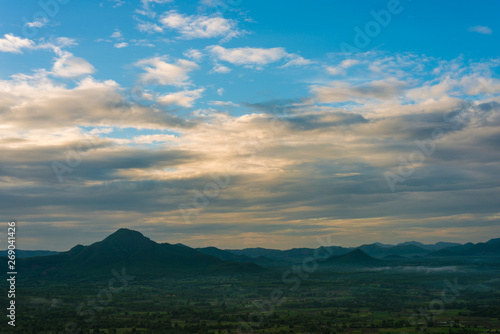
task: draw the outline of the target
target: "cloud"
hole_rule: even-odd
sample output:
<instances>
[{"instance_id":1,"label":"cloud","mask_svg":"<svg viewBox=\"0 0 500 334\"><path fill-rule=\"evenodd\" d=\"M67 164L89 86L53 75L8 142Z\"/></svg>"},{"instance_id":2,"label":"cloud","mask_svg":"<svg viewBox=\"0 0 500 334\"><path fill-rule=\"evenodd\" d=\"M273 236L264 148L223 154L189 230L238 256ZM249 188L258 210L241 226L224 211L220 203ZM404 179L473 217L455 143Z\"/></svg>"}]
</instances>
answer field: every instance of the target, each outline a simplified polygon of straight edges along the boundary
<instances>
[{"instance_id":1,"label":"cloud","mask_svg":"<svg viewBox=\"0 0 500 334\"><path fill-rule=\"evenodd\" d=\"M208 48L209 52L218 59L224 61L237 65L243 65L262 66L284 59L288 54L283 48L279 47L266 49L264 48L255 48L249 47L235 48L229 49L218 45L216 46L212 46Z\"/></svg>"},{"instance_id":2,"label":"cloud","mask_svg":"<svg viewBox=\"0 0 500 334\"><path fill-rule=\"evenodd\" d=\"M59 77L68 78L74 78L85 75L92 74L95 70L93 66L89 62L82 58L76 57L72 54L66 51L62 51L59 56L56 60L53 66L52 74Z\"/></svg>"},{"instance_id":3,"label":"cloud","mask_svg":"<svg viewBox=\"0 0 500 334\"><path fill-rule=\"evenodd\" d=\"M486 26L482 26L478 25L479 26L473 26L468 29L470 32L474 32L482 34L486 34L488 35L492 34L492 29Z\"/></svg>"},{"instance_id":4,"label":"cloud","mask_svg":"<svg viewBox=\"0 0 500 334\"><path fill-rule=\"evenodd\" d=\"M218 73L222 73L222 74L231 72L231 69L225 66L219 64L215 64L211 72Z\"/></svg>"},{"instance_id":5,"label":"cloud","mask_svg":"<svg viewBox=\"0 0 500 334\"><path fill-rule=\"evenodd\" d=\"M118 43L114 44L114 47L117 48L123 48L128 47L129 44L126 42L120 42L122 43Z\"/></svg>"},{"instance_id":6,"label":"cloud","mask_svg":"<svg viewBox=\"0 0 500 334\"><path fill-rule=\"evenodd\" d=\"M113 33L109 36L112 38L120 40L123 39L123 34L119 31L121 30L115 29Z\"/></svg>"},{"instance_id":7,"label":"cloud","mask_svg":"<svg viewBox=\"0 0 500 334\"><path fill-rule=\"evenodd\" d=\"M394 78L390 78L388 79L380 80L354 86L342 81L332 81L329 86L313 86L311 90L314 94L317 101L324 103L328 103L350 101L362 99L369 99L388 100L398 95L407 84Z\"/></svg>"},{"instance_id":8,"label":"cloud","mask_svg":"<svg viewBox=\"0 0 500 334\"><path fill-rule=\"evenodd\" d=\"M149 58L138 61L135 65L142 68L146 73L140 74L140 82L143 84L151 84L168 85L183 86L189 84L189 78L188 73L200 67L197 64L191 61L181 59L176 61L174 64L165 62L165 59L160 57L156 57L154 58Z\"/></svg>"},{"instance_id":9,"label":"cloud","mask_svg":"<svg viewBox=\"0 0 500 334\"><path fill-rule=\"evenodd\" d=\"M111 80L101 82L88 77L77 82L75 87L67 88L59 83L54 83L48 76L36 77L19 76L12 80L0 81L0 114L10 121L3 123L4 136L20 136L25 140L15 145L31 148L41 145L57 145L60 140L66 142L65 136L58 136L57 132L77 126L114 127L156 128L193 126L189 122L170 115L160 113L151 108L135 104L128 103L126 97L121 95L122 88L115 82ZM42 133L48 138L45 142L42 138Z\"/></svg>"},{"instance_id":10,"label":"cloud","mask_svg":"<svg viewBox=\"0 0 500 334\"><path fill-rule=\"evenodd\" d=\"M68 247L82 241L70 237L78 229L85 239L98 240L121 225L156 233L160 241L183 241L195 245L202 243L240 246L246 244L289 248L296 244L305 245L317 237L329 234L345 243L418 239L477 239L500 233L498 203L500 184L497 180L500 163L500 101L498 80L490 78L497 62L468 63L433 59L418 55L390 55L372 53L361 57L358 64L337 62L335 68L357 68L346 79L329 82L301 83L312 86L301 100L242 102L237 114L214 106L239 106L232 102L207 99L208 110L181 112L183 107L193 107L204 95L204 88L191 89L189 74L199 67L193 61L154 57L138 61L139 83L177 86L178 92L143 91L133 95L114 81L93 79L77 63L71 71L63 65L63 71L84 76L77 81L67 82L40 70L31 75L20 73L0 82L0 154L2 158L0 186L4 214L23 221L34 248L62 235ZM413 165L414 172L391 193L383 176L386 170L397 171L402 159L410 159L419 147L415 142L429 139L436 128L447 132L447 139L436 144L434 152L423 161ZM230 183L207 206L198 208L191 218L192 225L186 226L178 204L191 205L211 184L222 180ZM81 162L59 183L51 167L54 161L65 164L69 153L82 146ZM262 66L276 62L281 65L290 60L288 52L276 58L254 56L239 63L230 48L222 48L234 65ZM232 82L213 82L208 88L215 97L224 93L219 87ZM482 82L486 85L475 96L468 93ZM72 59L73 55L59 49L58 57ZM467 117L458 125L454 123L465 109ZM323 67L312 67L323 75Z\"/></svg>"},{"instance_id":11,"label":"cloud","mask_svg":"<svg viewBox=\"0 0 500 334\"><path fill-rule=\"evenodd\" d=\"M44 42L36 43L29 39L20 38L13 35L6 34L3 39L0 39L0 51L15 53L22 53L22 49L41 50L49 50L53 52L57 55L51 72L46 72L58 77L69 78L75 78L87 74L91 74L96 70L89 62L82 58L76 57L70 52L62 50L62 48L76 45L75 40L70 38L62 37L57 38L49 42ZM37 70L42 72L46 70Z\"/></svg>"},{"instance_id":12,"label":"cloud","mask_svg":"<svg viewBox=\"0 0 500 334\"><path fill-rule=\"evenodd\" d=\"M163 28L162 28L155 23L139 21L139 22L137 25L137 27L140 32L153 33L159 33L163 32Z\"/></svg>"},{"instance_id":13,"label":"cloud","mask_svg":"<svg viewBox=\"0 0 500 334\"><path fill-rule=\"evenodd\" d=\"M194 49L189 49L183 53L186 57L194 60L195 61L199 61L203 58L203 54L200 50Z\"/></svg>"},{"instance_id":14,"label":"cloud","mask_svg":"<svg viewBox=\"0 0 500 334\"><path fill-rule=\"evenodd\" d=\"M174 142L178 141L178 139L175 135L165 134L156 134L152 135L142 135L134 137L133 140L134 143L143 144L161 143Z\"/></svg>"},{"instance_id":15,"label":"cloud","mask_svg":"<svg viewBox=\"0 0 500 334\"><path fill-rule=\"evenodd\" d=\"M123 0L110 0L114 3L113 8L121 7L124 3L125 5L125 1Z\"/></svg>"},{"instance_id":16,"label":"cloud","mask_svg":"<svg viewBox=\"0 0 500 334\"><path fill-rule=\"evenodd\" d=\"M144 9L144 10L148 11L151 9L151 5L154 4L163 4L168 3L174 1L172 0L141 0L141 4Z\"/></svg>"},{"instance_id":17,"label":"cloud","mask_svg":"<svg viewBox=\"0 0 500 334\"><path fill-rule=\"evenodd\" d=\"M263 66L287 59L288 61L280 67L282 68L286 68L294 66L304 66L313 64L314 62L295 54L287 53L284 48L280 47L272 48L255 48L251 47L231 48L225 48L219 45L216 45L205 48L217 61L225 61L237 65L241 65L260 69ZM226 73L230 71L230 69L217 63L216 63L212 71L219 73Z\"/></svg>"},{"instance_id":18,"label":"cloud","mask_svg":"<svg viewBox=\"0 0 500 334\"><path fill-rule=\"evenodd\" d=\"M194 101L200 98L205 89L201 88L199 89L182 91L165 95L163 95L158 98L158 102L165 105L177 105L185 107L192 107Z\"/></svg>"},{"instance_id":19,"label":"cloud","mask_svg":"<svg viewBox=\"0 0 500 334\"><path fill-rule=\"evenodd\" d=\"M38 18L34 21L32 22L28 22L25 24L29 27L41 28L48 24L49 20L46 18Z\"/></svg>"},{"instance_id":20,"label":"cloud","mask_svg":"<svg viewBox=\"0 0 500 334\"><path fill-rule=\"evenodd\" d=\"M181 14L174 10L172 10L163 14L160 19L160 23L166 28L177 31L180 34L181 38L187 39L208 38L222 38L226 40L240 36L246 32L237 29L237 22L231 19L227 19L219 15L213 15L209 16L205 15L194 15L188 16Z\"/></svg>"},{"instance_id":21,"label":"cloud","mask_svg":"<svg viewBox=\"0 0 500 334\"><path fill-rule=\"evenodd\" d=\"M289 57L291 60L286 63L286 64L281 67L284 68L285 68L293 66L303 66L310 65L314 63L313 61L309 60L297 55L289 55Z\"/></svg>"},{"instance_id":22,"label":"cloud","mask_svg":"<svg viewBox=\"0 0 500 334\"><path fill-rule=\"evenodd\" d=\"M346 59L341 62L338 66L327 66L326 69L329 74L334 75L344 75L346 74L346 70L360 63L360 61L355 59Z\"/></svg>"},{"instance_id":23,"label":"cloud","mask_svg":"<svg viewBox=\"0 0 500 334\"><path fill-rule=\"evenodd\" d=\"M35 43L31 40L26 38L22 38L15 36L11 34L5 34L4 37L0 39L0 52L18 53L22 53L22 49L26 48L27 49L31 49L35 47Z\"/></svg>"},{"instance_id":24,"label":"cloud","mask_svg":"<svg viewBox=\"0 0 500 334\"><path fill-rule=\"evenodd\" d=\"M241 105L232 102L230 101L209 101L208 104L213 105L219 106L232 107L238 107Z\"/></svg>"}]
</instances>

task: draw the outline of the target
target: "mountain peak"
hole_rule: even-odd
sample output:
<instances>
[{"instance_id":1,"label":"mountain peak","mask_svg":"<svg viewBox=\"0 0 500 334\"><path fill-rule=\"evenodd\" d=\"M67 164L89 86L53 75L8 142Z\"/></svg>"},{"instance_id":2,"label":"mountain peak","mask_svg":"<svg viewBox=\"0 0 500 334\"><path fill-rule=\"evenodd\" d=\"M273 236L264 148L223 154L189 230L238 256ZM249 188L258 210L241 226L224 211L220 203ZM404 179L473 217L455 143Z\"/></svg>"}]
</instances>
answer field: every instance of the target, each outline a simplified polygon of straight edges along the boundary
<instances>
[{"instance_id":1,"label":"mountain peak","mask_svg":"<svg viewBox=\"0 0 500 334\"><path fill-rule=\"evenodd\" d=\"M156 245L157 243L146 237L141 233L137 231L124 228L120 228L120 229L110 235L100 242L101 246L108 248L109 252L112 249L119 249L123 251L133 251L150 249Z\"/></svg>"},{"instance_id":2,"label":"mountain peak","mask_svg":"<svg viewBox=\"0 0 500 334\"><path fill-rule=\"evenodd\" d=\"M342 255L336 256L332 256L325 261L326 263L339 264L346 264L350 265L361 264L361 263L365 264L374 263L378 262L378 260L372 257L367 254L362 250L360 248L356 248L350 252Z\"/></svg>"},{"instance_id":3,"label":"mountain peak","mask_svg":"<svg viewBox=\"0 0 500 334\"><path fill-rule=\"evenodd\" d=\"M103 240L122 240L126 241L139 240L147 239L150 240L150 239L146 237L141 233L137 231L125 228L120 228L115 232L110 235L106 238Z\"/></svg>"}]
</instances>

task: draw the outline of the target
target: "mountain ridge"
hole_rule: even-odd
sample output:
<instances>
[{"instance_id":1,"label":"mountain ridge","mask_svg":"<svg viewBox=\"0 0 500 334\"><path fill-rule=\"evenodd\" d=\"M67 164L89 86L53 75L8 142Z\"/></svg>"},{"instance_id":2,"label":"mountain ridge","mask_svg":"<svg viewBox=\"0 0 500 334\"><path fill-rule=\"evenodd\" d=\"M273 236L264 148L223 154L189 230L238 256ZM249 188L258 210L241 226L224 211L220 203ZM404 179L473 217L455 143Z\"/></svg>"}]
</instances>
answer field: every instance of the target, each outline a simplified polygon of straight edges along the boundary
<instances>
[{"instance_id":1,"label":"mountain ridge","mask_svg":"<svg viewBox=\"0 0 500 334\"><path fill-rule=\"evenodd\" d=\"M258 266L252 263L247 264L221 260L214 256L204 254L192 248L173 245L166 243L157 243L139 232L127 229L119 229L104 239L87 246L77 245L68 251L52 255L22 259L19 265L25 271L41 272L45 275L66 275L73 274L77 276L81 272L92 273L107 273L111 270L126 267L128 271L134 274L146 276L157 275L172 275L180 273L213 272L230 273L249 272L263 270Z\"/></svg>"}]
</instances>

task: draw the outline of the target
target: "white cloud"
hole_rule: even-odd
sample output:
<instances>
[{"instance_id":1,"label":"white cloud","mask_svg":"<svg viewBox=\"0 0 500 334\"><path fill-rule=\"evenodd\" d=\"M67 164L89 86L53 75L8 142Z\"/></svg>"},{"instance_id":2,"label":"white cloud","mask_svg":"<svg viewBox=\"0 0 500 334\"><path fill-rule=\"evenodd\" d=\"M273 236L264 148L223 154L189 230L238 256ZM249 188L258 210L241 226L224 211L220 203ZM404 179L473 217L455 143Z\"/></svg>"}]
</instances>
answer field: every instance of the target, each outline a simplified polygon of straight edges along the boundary
<instances>
[{"instance_id":1,"label":"white cloud","mask_svg":"<svg viewBox=\"0 0 500 334\"><path fill-rule=\"evenodd\" d=\"M179 126L184 126L187 122L174 116L159 112L153 108L134 103L128 102L128 97L120 94L125 90L114 81L110 80L99 82L89 76L75 83L68 84L71 88L46 76L33 77L27 76L18 76L8 80L0 80L0 103L5 121L0 124L2 131L0 138L16 136L30 137L29 141L19 143L30 149L39 146L51 146L73 142L73 139L56 135L57 131L72 129L78 133L87 132L77 128L81 126L102 129L89 132L93 135L100 133L109 133L102 128L123 128L127 127L155 129L175 128ZM46 135L51 140L45 140L39 133ZM0 147L4 148L3 143Z\"/></svg>"},{"instance_id":2,"label":"white cloud","mask_svg":"<svg viewBox=\"0 0 500 334\"><path fill-rule=\"evenodd\" d=\"M180 86L188 84L189 77L187 73L199 67L197 64L191 61L180 59L174 64L168 63L164 61L164 58L158 57L140 60L136 65L142 67L146 73L140 74L140 81L144 84L149 84L172 85Z\"/></svg>"},{"instance_id":3,"label":"white cloud","mask_svg":"<svg viewBox=\"0 0 500 334\"><path fill-rule=\"evenodd\" d=\"M141 0L141 5L142 3L143 8L148 9L149 9L151 4L163 4L173 1L171 0Z\"/></svg>"},{"instance_id":4,"label":"white cloud","mask_svg":"<svg viewBox=\"0 0 500 334\"><path fill-rule=\"evenodd\" d=\"M153 10L154 4L163 4L173 1L171 0L141 0L141 9L136 10L136 13L152 18L156 17L156 12Z\"/></svg>"},{"instance_id":5,"label":"white cloud","mask_svg":"<svg viewBox=\"0 0 500 334\"><path fill-rule=\"evenodd\" d=\"M196 61L200 61L203 57L203 53L196 49L190 49L183 53L186 57L187 57Z\"/></svg>"},{"instance_id":6,"label":"white cloud","mask_svg":"<svg viewBox=\"0 0 500 334\"><path fill-rule=\"evenodd\" d=\"M217 64L213 67L212 72L219 73L227 73L231 72L231 69L225 66L218 64Z\"/></svg>"},{"instance_id":7,"label":"white cloud","mask_svg":"<svg viewBox=\"0 0 500 334\"><path fill-rule=\"evenodd\" d=\"M151 47L155 47L155 45L148 40L146 39L138 39L140 40L135 39L131 39L130 42L134 43L134 45L139 46Z\"/></svg>"},{"instance_id":8,"label":"white cloud","mask_svg":"<svg viewBox=\"0 0 500 334\"><path fill-rule=\"evenodd\" d=\"M218 45L216 46L212 46L208 48L211 53L220 60L226 61L238 65L260 65L258 66L266 65L270 63L278 61L286 57L288 54L282 47L270 48L259 48L245 47L228 49Z\"/></svg>"},{"instance_id":9,"label":"white cloud","mask_svg":"<svg viewBox=\"0 0 500 334\"><path fill-rule=\"evenodd\" d=\"M84 75L88 74L92 74L95 70L93 66L88 62L85 59L73 56L73 54L65 51L61 51L59 56L56 60L53 66L52 74L59 77L70 78L78 77Z\"/></svg>"},{"instance_id":10,"label":"white cloud","mask_svg":"<svg viewBox=\"0 0 500 334\"><path fill-rule=\"evenodd\" d=\"M234 103L230 101L210 101L207 103L211 105L222 106L239 107L239 104Z\"/></svg>"},{"instance_id":11,"label":"white cloud","mask_svg":"<svg viewBox=\"0 0 500 334\"><path fill-rule=\"evenodd\" d=\"M92 135L101 134L109 134L113 132L113 128L109 127L102 127L98 128L95 128L89 131L88 133Z\"/></svg>"},{"instance_id":12,"label":"white cloud","mask_svg":"<svg viewBox=\"0 0 500 334\"><path fill-rule=\"evenodd\" d=\"M3 39L0 39L0 51L15 53L22 53L22 49L43 50L51 50L57 55L51 72L47 72L43 69L38 71L45 71L46 74L51 74L58 77L73 78L92 73L96 70L94 68L89 62L82 58L76 57L71 53L63 50L60 48L76 45L75 39L60 37L51 42L44 42L37 44L32 40L25 38L21 38L10 34L6 34Z\"/></svg>"},{"instance_id":13,"label":"white cloud","mask_svg":"<svg viewBox=\"0 0 500 334\"><path fill-rule=\"evenodd\" d=\"M137 27L140 32L153 33L159 33L163 32L163 28L154 23L148 22L142 22L142 21L138 23Z\"/></svg>"},{"instance_id":14,"label":"white cloud","mask_svg":"<svg viewBox=\"0 0 500 334\"><path fill-rule=\"evenodd\" d=\"M486 26L482 26L478 25L479 26L474 26L469 28L468 30L471 32L474 32L482 34L492 34L492 29Z\"/></svg>"},{"instance_id":15,"label":"white cloud","mask_svg":"<svg viewBox=\"0 0 500 334\"><path fill-rule=\"evenodd\" d=\"M313 86L311 90L315 95L318 102L327 103L362 100L367 99L388 100L398 95L402 89L406 86L406 83L393 78L387 78L389 79L380 80L354 86L344 81L334 81L328 86Z\"/></svg>"},{"instance_id":16,"label":"white cloud","mask_svg":"<svg viewBox=\"0 0 500 334\"><path fill-rule=\"evenodd\" d=\"M113 8L120 7L124 4L125 4L125 1L123 0L112 0L115 4L114 3Z\"/></svg>"},{"instance_id":17,"label":"white cloud","mask_svg":"<svg viewBox=\"0 0 500 334\"><path fill-rule=\"evenodd\" d=\"M201 38L221 38L228 39L242 35L244 32L237 29L237 22L217 15L205 16L207 15L196 15L186 16L173 10L163 14L159 22L165 27L176 31L180 34L182 38L188 39Z\"/></svg>"},{"instance_id":18,"label":"white cloud","mask_svg":"<svg viewBox=\"0 0 500 334\"><path fill-rule=\"evenodd\" d=\"M222 96L224 92L224 88L219 88L217 91L218 95L221 96Z\"/></svg>"},{"instance_id":19,"label":"white cloud","mask_svg":"<svg viewBox=\"0 0 500 334\"><path fill-rule=\"evenodd\" d=\"M329 74L334 75L345 75L346 73L346 69L359 64L360 62L359 60L351 59L347 59L343 61L336 67L332 66L327 66L326 69Z\"/></svg>"},{"instance_id":20,"label":"white cloud","mask_svg":"<svg viewBox=\"0 0 500 334\"><path fill-rule=\"evenodd\" d=\"M58 48L59 47L64 47L73 46L77 45L76 41L74 39L65 37L60 37L56 39Z\"/></svg>"},{"instance_id":21,"label":"white cloud","mask_svg":"<svg viewBox=\"0 0 500 334\"><path fill-rule=\"evenodd\" d=\"M341 75L345 74L345 70L341 68L337 67L327 66L329 67L326 67L327 72L331 75L337 76L335 75Z\"/></svg>"},{"instance_id":22,"label":"white cloud","mask_svg":"<svg viewBox=\"0 0 500 334\"><path fill-rule=\"evenodd\" d=\"M4 38L0 39L0 52L21 53L23 48L27 48L29 49L35 47L35 43L31 40L26 38L22 38L15 36L11 34L4 34Z\"/></svg>"},{"instance_id":23,"label":"white cloud","mask_svg":"<svg viewBox=\"0 0 500 334\"><path fill-rule=\"evenodd\" d=\"M191 107L194 101L200 98L205 89L203 88L199 88L201 89L189 90L164 95L158 98L158 102L162 104L169 105L177 105L185 107Z\"/></svg>"},{"instance_id":24,"label":"white cloud","mask_svg":"<svg viewBox=\"0 0 500 334\"><path fill-rule=\"evenodd\" d=\"M46 25L49 21L47 18L39 18L35 20L36 21L26 23L27 26L30 27L40 28Z\"/></svg>"},{"instance_id":25,"label":"white cloud","mask_svg":"<svg viewBox=\"0 0 500 334\"><path fill-rule=\"evenodd\" d=\"M110 37L116 39L123 39L123 34L119 31L121 30L115 29L113 33L112 33Z\"/></svg>"},{"instance_id":26,"label":"white cloud","mask_svg":"<svg viewBox=\"0 0 500 334\"><path fill-rule=\"evenodd\" d=\"M118 43L114 44L114 47L117 48L124 48L128 46L129 44L126 42L120 42L122 43Z\"/></svg>"},{"instance_id":27,"label":"white cloud","mask_svg":"<svg viewBox=\"0 0 500 334\"><path fill-rule=\"evenodd\" d=\"M300 56L294 54L290 54L289 57L291 60L286 63L286 64L280 67L284 68L292 66L304 66L313 64L313 61L306 59Z\"/></svg>"},{"instance_id":28,"label":"white cloud","mask_svg":"<svg viewBox=\"0 0 500 334\"><path fill-rule=\"evenodd\" d=\"M346 69L356 65L360 63L360 61L355 59L345 59L347 60L342 61L340 65L341 67Z\"/></svg>"}]
</instances>

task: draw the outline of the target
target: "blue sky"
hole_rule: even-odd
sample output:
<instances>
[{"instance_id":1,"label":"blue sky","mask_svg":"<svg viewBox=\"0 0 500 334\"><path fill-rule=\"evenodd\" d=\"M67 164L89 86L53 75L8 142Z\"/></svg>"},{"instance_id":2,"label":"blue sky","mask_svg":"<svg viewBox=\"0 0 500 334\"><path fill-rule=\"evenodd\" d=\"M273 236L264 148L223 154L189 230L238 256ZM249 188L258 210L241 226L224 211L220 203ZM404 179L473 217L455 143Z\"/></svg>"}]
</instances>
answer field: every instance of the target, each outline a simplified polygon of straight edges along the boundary
<instances>
[{"instance_id":1,"label":"blue sky","mask_svg":"<svg viewBox=\"0 0 500 334\"><path fill-rule=\"evenodd\" d=\"M484 241L499 233L498 145L500 136L498 1L438 3L427 1L318 1L313 4L297 1L202 0L198 1L161 0L84 2L52 0L2 4L0 15L0 108L3 163L0 172L2 211L6 219L18 219L24 226L24 248L67 249L74 244L94 241L121 227L135 228L153 236L155 240L232 248L258 246L280 248L303 246L316 247L318 237L329 235L341 245L354 245L375 241L394 243L414 239L425 242L448 241Z\"/></svg>"}]
</instances>

